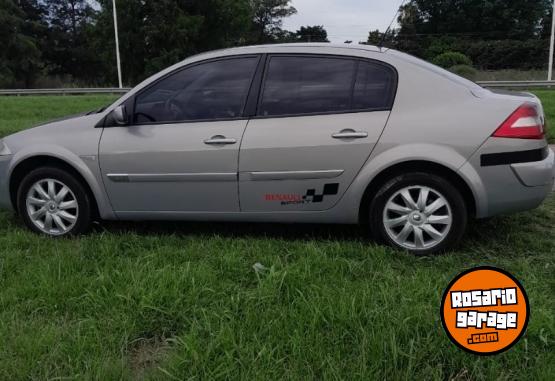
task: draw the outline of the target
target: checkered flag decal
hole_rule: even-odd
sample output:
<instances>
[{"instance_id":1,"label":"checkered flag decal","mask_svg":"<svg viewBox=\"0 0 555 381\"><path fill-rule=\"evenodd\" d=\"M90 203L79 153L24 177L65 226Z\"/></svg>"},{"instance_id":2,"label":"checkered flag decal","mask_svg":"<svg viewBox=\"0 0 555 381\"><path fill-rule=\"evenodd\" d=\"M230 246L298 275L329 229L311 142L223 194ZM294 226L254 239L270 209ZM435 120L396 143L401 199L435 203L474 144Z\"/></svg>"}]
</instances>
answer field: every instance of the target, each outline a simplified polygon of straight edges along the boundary
<instances>
[{"instance_id":1,"label":"checkered flag decal","mask_svg":"<svg viewBox=\"0 0 555 381\"><path fill-rule=\"evenodd\" d=\"M309 189L306 194L307 195L303 196L303 200L310 201L314 203L319 203L323 202L325 196L337 195L339 190L339 186L338 182L333 184L326 184L324 187L323 194L316 194L316 190L314 189Z\"/></svg>"}]
</instances>

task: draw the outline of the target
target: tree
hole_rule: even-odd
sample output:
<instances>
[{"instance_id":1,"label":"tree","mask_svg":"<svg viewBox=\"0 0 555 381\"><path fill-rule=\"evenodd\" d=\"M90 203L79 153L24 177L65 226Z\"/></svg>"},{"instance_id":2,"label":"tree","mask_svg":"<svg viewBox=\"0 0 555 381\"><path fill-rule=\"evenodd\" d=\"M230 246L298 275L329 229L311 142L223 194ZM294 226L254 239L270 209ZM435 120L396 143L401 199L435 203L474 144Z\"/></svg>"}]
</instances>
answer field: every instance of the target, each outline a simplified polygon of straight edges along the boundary
<instances>
[{"instance_id":1,"label":"tree","mask_svg":"<svg viewBox=\"0 0 555 381\"><path fill-rule=\"evenodd\" d=\"M367 44L377 46L381 44L383 39L384 33L380 32L377 28L376 30L370 31L369 34L367 41Z\"/></svg>"},{"instance_id":2,"label":"tree","mask_svg":"<svg viewBox=\"0 0 555 381\"><path fill-rule=\"evenodd\" d=\"M541 34L542 38L547 39L549 39L551 35L551 25L553 17L553 9L554 8L550 7L548 12L546 13L541 21Z\"/></svg>"},{"instance_id":3,"label":"tree","mask_svg":"<svg viewBox=\"0 0 555 381\"><path fill-rule=\"evenodd\" d=\"M52 66L50 70L51 74L68 74L74 78L79 78L94 82L96 78L96 73L103 64L90 46L93 32L92 26L96 18L96 11L87 0L49 0L47 5L49 29L48 42L44 54Z\"/></svg>"},{"instance_id":4,"label":"tree","mask_svg":"<svg viewBox=\"0 0 555 381\"><path fill-rule=\"evenodd\" d=\"M146 36L143 22L146 16L144 4L135 0L117 0L118 25L121 60L123 75L123 83L130 85L140 82L145 77L145 64L147 59L146 48ZM105 64L103 72L98 74L104 83L115 85L117 81L116 52L114 37L114 32L112 0L99 0L100 8L93 30L92 48Z\"/></svg>"},{"instance_id":5,"label":"tree","mask_svg":"<svg viewBox=\"0 0 555 381\"><path fill-rule=\"evenodd\" d=\"M293 41L298 39L297 34L282 29L282 19L297 12L289 0L117 0L121 59L124 83L134 85L149 75L190 56L205 51L251 43ZM117 77L112 6L112 0L0 0L0 76L0 83L4 86L20 83L30 87L38 77L60 76L62 80L85 85L98 85L115 84ZM322 27L309 27L300 31L303 39L308 35L317 35L316 40L326 40L326 34Z\"/></svg>"},{"instance_id":6,"label":"tree","mask_svg":"<svg viewBox=\"0 0 555 381\"><path fill-rule=\"evenodd\" d=\"M46 40L46 36L48 32L47 11L47 6L42 1L36 0L18 0L17 4L22 13L24 23L22 27L23 33L35 39L42 48L42 44Z\"/></svg>"},{"instance_id":7,"label":"tree","mask_svg":"<svg viewBox=\"0 0 555 381\"><path fill-rule=\"evenodd\" d=\"M298 42L298 37L296 32L288 31L289 30L278 29L272 37L273 38L272 42L275 43L293 43Z\"/></svg>"},{"instance_id":8,"label":"tree","mask_svg":"<svg viewBox=\"0 0 555 381\"><path fill-rule=\"evenodd\" d=\"M252 22L252 14L249 0L199 0L189 2L195 5L194 9L190 9L190 13L202 15L203 19L203 23L197 43L198 49L202 51L247 44Z\"/></svg>"},{"instance_id":9,"label":"tree","mask_svg":"<svg viewBox=\"0 0 555 381\"><path fill-rule=\"evenodd\" d=\"M297 13L297 11L294 7L290 5L291 0L250 0L253 24L252 29L253 30L252 41L258 43L273 42L282 32L282 19Z\"/></svg>"},{"instance_id":10,"label":"tree","mask_svg":"<svg viewBox=\"0 0 555 381\"><path fill-rule=\"evenodd\" d=\"M47 19L47 9L45 4L39 0L18 0L18 5L23 15L23 24L21 29L23 34L32 41L38 51L32 59L32 63L28 61L28 71L26 72L24 82L26 87L31 87L36 81L47 64L43 53L46 49L47 42L49 31Z\"/></svg>"},{"instance_id":11,"label":"tree","mask_svg":"<svg viewBox=\"0 0 555 381\"><path fill-rule=\"evenodd\" d=\"M296 33L296 37L297 41L308 42L329 42L327 36L327 32L323 26L302 26Z\"/></svg>"},{"instance_id":12,"label":"tree","mask_svg":"<svg viewBox=\"0 0 555 381\"><path fill-rule=\"evenodd\" d=\"M118 0L118 13L120 48L124 83L134 84L154 73L191 55L210 50L239 45L247 44L252 22L252 14L249 0L168 0L152 1ZM112 11L112 0L100 0L101 10L95 26L96 48L109 64L107 81L114 83L116 78L114 37Z\"/></svg>"},{"instance_id":13,"label":"tree","mask_svg":"<svg viewBox=\"0 0 555 381\"><path fill-rule=\"evenodd\" d=\"M25 34L26 21L26 13L11 0L0 0L0 45L2 48L0 51L0 85L4 87L11 86L27 86L31 85L41 64L40 57L40 51L37 46L37 42L32 35Z\"/></svg>"},{"instance_id":14,"label":"tree","mask_svg":"<svg viewBox=\"0 0 555 381\"><path fill-rule=\"evenodd\" d=\"M146 66L146 74L149 75L156 73L162 69L178 62L189 56L198 52L195 42L201 37L204 15L193 12L183 6L179 0L157 0L159 1L145 2L145 17L143 21L143 25L145 36L146 54L149 59ZM167 20L172 20L172 22L167 22Z\"/></svg>"},{"instance_id":15,"label":"tree","mask_svg":"<svg viewBox=\"0 0 555 381\"><path fill-rule=\"evenodd\" d=\"M548 13L553 1L547 0L527 0L525 5L520 1L494 0L411 0L401 8L401 12L398 20L401 27L401 34L454 34L470 36L482 39L515 39L522 40L537 37L541 34L541 22L544 16Z\"/></svg>"},{"instance_id":16,"label":"tree","mask_svg":"<svg viewBox=\"0 0 555 381\"><path fill-rule=\"evenodd\" d=\"M429 60L448 51L459 51L469 56L477 67L484 69L498 69L511 68L518 69L543 68L549 42L544 40L548 35L545 31L551 23L550 19L552 0L411 0L401 8L398 20L400 28L394 31L386 40L386 45Z\"/></svg>"}]
</instances>

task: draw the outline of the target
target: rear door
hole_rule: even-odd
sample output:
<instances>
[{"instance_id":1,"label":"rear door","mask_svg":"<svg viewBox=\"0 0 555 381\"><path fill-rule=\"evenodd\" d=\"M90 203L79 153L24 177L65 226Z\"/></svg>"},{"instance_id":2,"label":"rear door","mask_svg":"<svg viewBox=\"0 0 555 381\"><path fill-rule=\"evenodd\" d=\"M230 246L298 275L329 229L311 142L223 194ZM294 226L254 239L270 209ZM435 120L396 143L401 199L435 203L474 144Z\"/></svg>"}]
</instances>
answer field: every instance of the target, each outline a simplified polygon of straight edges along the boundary
<instances>
[{"instance_id":1,"label":"rear door","mask_svg":"<svg viewBox=\"0 0 555 381\"><path fill-rule=\"evenodd\" d=\"M397 83L397 74L393 68L380 62L337 56L285 55L272 55L267 57L265 75L262 85L256 117L250 120L245 133L240 151L239 170L239 181L241 210L248 212L285 211L316 211L329 209L335 205L349 186L367 159L386 125L394 99Z\"/></svg>"}]
</instances>

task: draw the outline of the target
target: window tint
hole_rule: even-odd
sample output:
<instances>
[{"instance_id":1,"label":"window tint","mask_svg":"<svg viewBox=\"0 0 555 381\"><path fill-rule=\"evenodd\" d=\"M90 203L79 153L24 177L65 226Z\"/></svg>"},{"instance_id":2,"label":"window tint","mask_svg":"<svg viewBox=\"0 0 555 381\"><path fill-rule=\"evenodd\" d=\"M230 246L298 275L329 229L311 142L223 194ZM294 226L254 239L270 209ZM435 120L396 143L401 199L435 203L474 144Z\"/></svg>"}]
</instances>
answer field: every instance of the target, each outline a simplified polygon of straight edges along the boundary
<instances>
[{"instance_id":1,"label":"window tint","mask_svg":"<svg viewBox=\"0 0 555 381\"><path fill-rule=\"evenodd\" d=\"M393 100L395 81L395 75L392 70L382 65L361 61L359 64L357 78L355 83L352 109L381 109L390 108Z\"/></svg>"},{"instance_id":2,"label":"window tint","mask_svg":"<svg viewBox=\"0 0 555 381\"><path fill-rule=\"evenodd\" d=\"M141 124L197 120L205 120L241 117L251 83L258 61L258 57L248 57L223 60L205 63L184 69L162 80L138 95L136 99L134 121Z\"/></svg>"},{"instance_id":3,"label":"window tint","mask_svg":"<svg viewBox=\"0 0 555 381\"><path fill-rule=\"evenodd\" d=\"M356 62L352 60L335 58L277 56L271 58L268 68L261 102L259 108L259 115L266 116L334 112L350 110L353 80L355 73Z\"/></svg>"}]
</instances>

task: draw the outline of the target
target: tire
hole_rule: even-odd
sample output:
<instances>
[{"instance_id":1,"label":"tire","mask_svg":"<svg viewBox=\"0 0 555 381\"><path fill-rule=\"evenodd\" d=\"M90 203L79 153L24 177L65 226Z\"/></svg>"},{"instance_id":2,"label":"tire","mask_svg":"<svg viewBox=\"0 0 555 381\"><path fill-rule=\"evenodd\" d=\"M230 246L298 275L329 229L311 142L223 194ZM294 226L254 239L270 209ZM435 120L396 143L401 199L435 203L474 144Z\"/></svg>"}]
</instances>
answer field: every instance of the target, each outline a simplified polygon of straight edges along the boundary
<instances>
[{"instance_id":1,"label":"tire","mask_svg":"<svg viewBox=\"0 0 555 381\"><path fill-rule=\"evenodd\" d=\"M30 172L22 181L18 189L17 198L17 205L18 211L27 227L37 233L53 237L75 236L87 232L91 224L91 199L83 184L68 172L56 167L41 167ZM37 185L41 187L42 192L38 191ZM53 190L49 189L53 183Z\"/></svg>"},{"instance_id":2,"label":"tire","mask_svg":"<svg viewBox=\"0 0 555 381\"><path fill-rule=\"evenodd\" d=\"M370 229L378 240L391 246L418 255L427 255L439 253L452 249L459 243L466 229L468 218L468 213L464 199L458 190L447 180L434 174L422 172L414 172L400 175L387 181L379 190L370 205Z\"/></svg>"}]
</instances>

